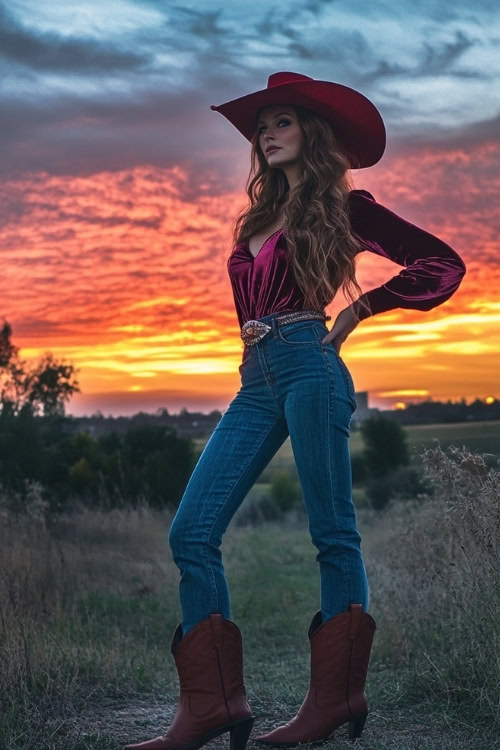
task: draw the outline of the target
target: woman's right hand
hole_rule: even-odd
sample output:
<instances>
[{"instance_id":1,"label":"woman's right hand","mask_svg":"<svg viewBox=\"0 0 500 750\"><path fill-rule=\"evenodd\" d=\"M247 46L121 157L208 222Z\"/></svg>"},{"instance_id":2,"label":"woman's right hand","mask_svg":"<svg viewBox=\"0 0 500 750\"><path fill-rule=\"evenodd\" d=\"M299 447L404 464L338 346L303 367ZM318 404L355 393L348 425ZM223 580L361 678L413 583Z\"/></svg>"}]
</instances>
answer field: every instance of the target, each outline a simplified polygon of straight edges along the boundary
<instances>
[{"instance_id":1,"label":"woman's right hand","mask_svg":"<svg viewBox=\"0 0 500 750\"><path fill-rule=\"evenodd\" d=\"M338 354L340 354L340 347L349 335L357 326L359 322L355 317L351 305L340 312L328 334L322 341L323 344L333 343Z\"/></svg>"}]
</instances>

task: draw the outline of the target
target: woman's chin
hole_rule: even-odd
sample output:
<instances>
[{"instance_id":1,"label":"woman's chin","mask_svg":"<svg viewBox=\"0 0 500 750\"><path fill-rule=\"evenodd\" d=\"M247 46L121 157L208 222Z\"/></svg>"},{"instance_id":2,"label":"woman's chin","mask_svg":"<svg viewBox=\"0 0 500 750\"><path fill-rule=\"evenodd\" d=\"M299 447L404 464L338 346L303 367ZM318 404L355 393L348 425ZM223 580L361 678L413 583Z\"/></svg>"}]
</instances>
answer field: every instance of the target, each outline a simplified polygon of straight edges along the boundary
<instances>
[{"instance_id":1,"label":"woman's chin","mask_svg":"<svg viewBox=\"0 0 500 750\"><path fill-rule=\"evenodd\" d=\"M282 157L281 159L273 154L272 153L268 159L268 163L269 167L280 167L285 164L287 163L287 159Z\"/></svg>"}]
</instances>

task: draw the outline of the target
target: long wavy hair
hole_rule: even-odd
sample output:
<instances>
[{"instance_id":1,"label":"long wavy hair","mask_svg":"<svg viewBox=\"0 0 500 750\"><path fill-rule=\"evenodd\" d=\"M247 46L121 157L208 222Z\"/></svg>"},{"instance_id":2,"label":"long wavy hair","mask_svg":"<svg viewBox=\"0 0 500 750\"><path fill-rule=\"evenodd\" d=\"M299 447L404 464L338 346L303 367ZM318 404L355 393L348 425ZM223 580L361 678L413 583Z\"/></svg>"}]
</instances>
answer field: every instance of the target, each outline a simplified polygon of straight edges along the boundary
<instances>
[{"instance_id":1,"label":"long wavy hair","mask_svg":"<svg viewBox=\"0 0 500 750\"><path fill-rule=\"evenodd\" d=\"M321 116L304 107L296 106L297 118L305 136L301 155L302 173L298 184L290 188L283 169L270 167L260 147L258 127L252 139L251 167L245 188L251 204L239 214L233 224L233 247L238 243L246 242L255 234L275 222L278 215L283 216L283 232L286 238L291 270L305 298L305 306L322 311L332 301L340 287L351 303L355 301L353 287L360 296L362 290L355 277L355 256L362 250L362 245L353 235L350 224L348 195L353 186L349 170L355 166L347 157L329 122ZM370 309L361 298L358 305L366 309Z\"/></svg>"}]
</instances>

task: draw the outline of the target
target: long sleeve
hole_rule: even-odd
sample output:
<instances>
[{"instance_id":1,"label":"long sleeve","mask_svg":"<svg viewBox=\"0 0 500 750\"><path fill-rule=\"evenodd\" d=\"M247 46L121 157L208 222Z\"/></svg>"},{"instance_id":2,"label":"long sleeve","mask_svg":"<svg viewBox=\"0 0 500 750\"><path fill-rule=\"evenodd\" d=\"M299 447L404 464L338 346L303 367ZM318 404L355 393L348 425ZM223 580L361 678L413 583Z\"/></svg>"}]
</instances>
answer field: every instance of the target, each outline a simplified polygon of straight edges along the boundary
<instances>
[{"instance_id":1,"label":"long sleeve","mask_svg":"<svg viewBox=\"0 0 500 750\"><path fill-rule=\"evenodd\" d=\"M363 245L364 249L389 259L406 268L387 282L359 296L370 305L372 315L396 308L405 308L425 311L430 310L448 300L458 288L466 272L466 267L461 257L447 244L439 238L407 221L377 202L370 192L363 190L352 190L349 195L349 205L351 228ZM371 315L355 301L352 306L359 311L360 321Z\"/></svg>"}]
</instances>

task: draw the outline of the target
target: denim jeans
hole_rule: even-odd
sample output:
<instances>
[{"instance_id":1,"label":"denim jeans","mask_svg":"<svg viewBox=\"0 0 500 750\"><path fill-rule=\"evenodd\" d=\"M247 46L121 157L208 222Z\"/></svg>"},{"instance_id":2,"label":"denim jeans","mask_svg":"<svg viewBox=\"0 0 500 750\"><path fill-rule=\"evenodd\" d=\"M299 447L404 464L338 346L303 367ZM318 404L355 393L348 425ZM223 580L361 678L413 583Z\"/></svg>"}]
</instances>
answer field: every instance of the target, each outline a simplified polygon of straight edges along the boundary
<instances>
[{"instance_id":1,"label":"denim jeans","mask_svg":"<svg viewBox=\"0 0 500 750\"><path fill-rule=\"evenodd\" d=\"M349 447L350 421L356 406L353 380L346 365L332 343L320 343L329 331L324 321L311 319L277 325L275 312L259 319L273 328L253 346L245 346L239 370L241 386L212 433L192 473L170 527L168 539L174 561L180 572L179 590L184 634L212 612L221 613L224 618L231 619L229 593L220 550L223 534L254 483L289 435L304 502L312 542L318 551L315 559L319 563L322 622L348 609L349 603L361 603L366 612L370 595L352 498L352 479Z\"/></svg>"}]
</instances>

